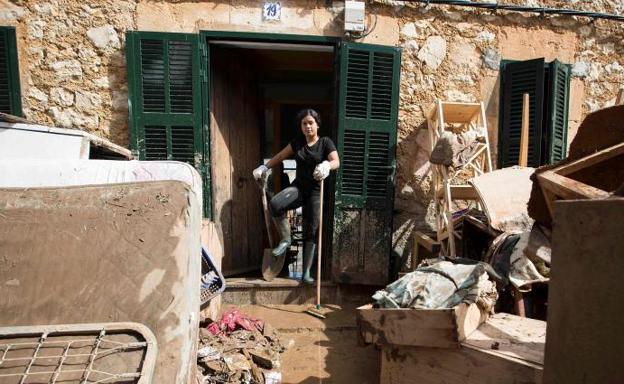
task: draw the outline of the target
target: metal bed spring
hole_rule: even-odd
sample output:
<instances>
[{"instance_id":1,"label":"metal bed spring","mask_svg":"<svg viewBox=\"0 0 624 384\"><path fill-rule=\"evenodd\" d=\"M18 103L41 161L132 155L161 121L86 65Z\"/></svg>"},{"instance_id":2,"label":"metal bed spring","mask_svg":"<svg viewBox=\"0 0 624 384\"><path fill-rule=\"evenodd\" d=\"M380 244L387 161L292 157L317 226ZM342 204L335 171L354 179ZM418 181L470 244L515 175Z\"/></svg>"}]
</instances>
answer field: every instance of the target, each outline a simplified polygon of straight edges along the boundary
<instances>
[{"instance_id":1,"label":"metal bed spring","mask_svg":"<svg viewBox=\"0 0 624 384\"><path fill-rule=\"evenodd\" d=\"M113 383L122 380L126 382L133 379L136 384L151 384L157 352L156 338L147 326L137 323L98 323L94 324L79 324L15 327L0 327L0 384L12 379L11 383L27 384L27 380L47 380L49 384L54 384L60 381L67 382L67 375L77 375L81 378L73 380L81 384ZM94 366L97 360L120 352L142 350L142 358L135 372L112 373L98 369ZM106 338L112 336L121 334L140 336L144 341L120 342ZM11 352L34 350L31 356L8 357ZM61 354L39 354L43 349L63 349ZM10 339L35 338L35 341L10 342ZM73 350L90 348L90 353L69 353ZM85 363L68 363L69 359L86 359ZM49 340L54 337L73 338L68 340ZM6 373L7 370L15 370L24 367L23 372L14 372ZM83 368L77 369L71 365L83 365ZM52 360L57 362L53 364L42 364ZM33 370L34 367L45 367L39 370ZM50 365L54 369L47 369Z\"/></svg>"}]
</instances>

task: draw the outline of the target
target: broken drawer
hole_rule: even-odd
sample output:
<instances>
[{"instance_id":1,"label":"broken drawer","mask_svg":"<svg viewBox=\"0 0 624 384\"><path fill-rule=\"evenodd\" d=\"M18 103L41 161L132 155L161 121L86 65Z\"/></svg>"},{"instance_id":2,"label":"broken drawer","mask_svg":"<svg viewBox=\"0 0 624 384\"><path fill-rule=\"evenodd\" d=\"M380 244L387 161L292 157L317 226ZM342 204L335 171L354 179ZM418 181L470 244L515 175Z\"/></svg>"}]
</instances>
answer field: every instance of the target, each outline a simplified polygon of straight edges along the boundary
<instances>
[{"instance_id":1,"label":"broken drawer","mask_svg":"<svg viewBox=\"0 0 624 384\"><path fill-rule=\"evenodd\" d=\"M546 329L546 322L500 313L492 316L462 342L460 348L434 348L388 345L382 345L380 384L427 384L431 383L462 384L535 384L542 383L544 349Z\"/></svg>"},{"instance_id":2,"label":"broken drawer","mask_svg":"<svg viewBox=\"0 0 624 384\"><path fill-rule=\"evenodd\" d=\"M424 347L459 348L461 342L481 324L488 318L487 313L481 311L476 304L461 304L455 307L447 309L399 309L373 308L371 304L357 308L357 323L360 340L367 344L373 343L381 345L415 346Z\"/></svg>"}]
</instances>

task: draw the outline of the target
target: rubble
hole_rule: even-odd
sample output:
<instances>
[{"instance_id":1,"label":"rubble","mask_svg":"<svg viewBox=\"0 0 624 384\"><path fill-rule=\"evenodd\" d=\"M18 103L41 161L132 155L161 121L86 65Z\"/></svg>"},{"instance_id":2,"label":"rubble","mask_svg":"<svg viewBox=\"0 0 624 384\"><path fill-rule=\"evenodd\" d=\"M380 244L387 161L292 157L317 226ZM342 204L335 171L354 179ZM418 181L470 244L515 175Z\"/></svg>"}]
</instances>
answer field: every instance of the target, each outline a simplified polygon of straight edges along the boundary
<instances>
[{"instance_id":1,"label":"rubble","mask_svg":"<svg viewBox=\"0 0 624 384\"><path fill-rule=\"evenodd\" d=\"M219 321L213 322L205 328L200 329L200 337L197 356L198 358L199 382L203 384L234 383L264 384L281 382L281 369L280 355L285 352L290 343L284 343L276 329L260 320L248 316L237 310L230 310L223 314Z\"/></svg>"}]
</instances>

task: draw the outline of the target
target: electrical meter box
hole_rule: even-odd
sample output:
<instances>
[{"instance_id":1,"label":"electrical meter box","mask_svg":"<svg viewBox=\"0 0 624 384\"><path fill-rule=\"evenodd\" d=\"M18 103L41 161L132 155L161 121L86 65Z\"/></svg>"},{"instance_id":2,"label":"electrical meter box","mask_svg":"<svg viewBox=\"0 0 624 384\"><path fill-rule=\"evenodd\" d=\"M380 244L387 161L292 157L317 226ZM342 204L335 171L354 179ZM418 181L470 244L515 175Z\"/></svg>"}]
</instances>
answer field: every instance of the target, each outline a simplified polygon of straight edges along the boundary
<instances>
[{"instance_id":1,"label":"electrical meter box","mask_svg":"<svg viewBox=\"0 0 624 384\"><path fill-rule=\"evenodd\" d=\"M354 31L363 32L365 29L365 1L345 1L345 14L344 21L345 19L344 31Z\"/></svg>"}]
</instances>

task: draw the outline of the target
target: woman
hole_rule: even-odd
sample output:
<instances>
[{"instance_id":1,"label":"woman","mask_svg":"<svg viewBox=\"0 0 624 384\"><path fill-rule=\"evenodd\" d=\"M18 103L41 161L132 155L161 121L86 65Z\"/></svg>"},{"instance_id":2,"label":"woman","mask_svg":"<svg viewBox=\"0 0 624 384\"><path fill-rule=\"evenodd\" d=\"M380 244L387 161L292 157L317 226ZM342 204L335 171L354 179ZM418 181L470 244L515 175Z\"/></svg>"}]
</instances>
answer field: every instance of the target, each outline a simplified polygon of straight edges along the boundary
<instances>
[{"instance_id":1,"label":"woman","mask_svg":"<svg viewBox=\"0 0 624 384\"><path fill-rule=\"evenodd\" d=\"M313 283L310 273L315 254L319 224L320 181L326 178L331 170L335 170L340 166L338 153L334 144L328 137L318 137L318 131L322 121L319 115L314 109L303 109L297 116L302 134L293 139L290 143L264 165L260 165L253 173L255 180L264 177L269 168L276 166L284 160L294 156L296 163L296 177L291 185L274 196L271 200L271 210L274 222L282 241L271 251L274 257L283 257L291 244L290 225L286 217L286 211L303 206L303 235L304 241L303 268L303 281L307 283Z\"/></svg>"}]
</instances>

